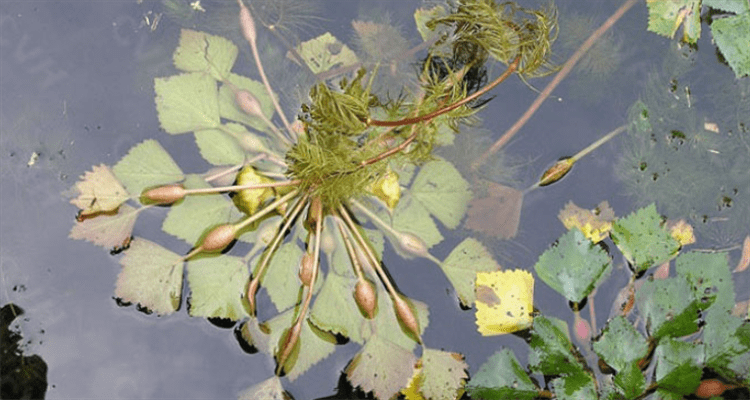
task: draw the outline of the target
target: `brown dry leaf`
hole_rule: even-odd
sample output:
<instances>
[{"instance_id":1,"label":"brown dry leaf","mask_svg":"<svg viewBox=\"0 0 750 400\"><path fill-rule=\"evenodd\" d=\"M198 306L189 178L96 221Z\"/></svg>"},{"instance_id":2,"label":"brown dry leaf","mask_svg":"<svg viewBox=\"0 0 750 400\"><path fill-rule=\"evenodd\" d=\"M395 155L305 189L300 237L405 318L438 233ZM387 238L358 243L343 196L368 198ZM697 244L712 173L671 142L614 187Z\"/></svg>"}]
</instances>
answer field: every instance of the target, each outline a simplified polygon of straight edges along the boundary
<instances>
[{"instance_id":1,"label":"brown dry leaf","mask_svg":"<svg viewBox=\"0 0 750 400\"><path fill-rule=\"evenodd\" d=\"M745 271L750 265L750 235L745 237L743 244L741 256L740 260L737 266L733 272L735 273Z\"/></svg>"},{"instance_id":2,"label":"brown dry leaf","mask_svg":"<svg viewBox=\"0 0 750 400\"><path fill-rule=\"evenodd\" d=\"M69 234L69 238L85 240L106 248L115 250L125 247L129 244L134 224L139 210L126 204L120 207L116 213L99 215L95 217L86 219L75 223Z\"/></svg>"},{"instance_id":3,"label":"brown dry leaf","mask_svg":"<svg viewBox=\"0 0 750 400\"><path fill-rule=\"evenodd\" d=\"M510 187L491 182L488 182L488 196L483 198L473 199L469 204L465 226L469 229L491 236L503 239L509 239L515 237L518 231L523 197L523 192Z\"/></svg>"},{"instance_id":4,"label":"brown dry leaf","mask_svg":"<svg viewBox=\"0 0 750 400\"><path fill-rule=\"evenodd\" d=\"M82 210L79 215L83 217L102 212L108 212L116 209L129 197L127 192L114 175L108 166L101 164L102 165L92 167L92 171L87 171L75 185L79 193L78 197L70 202Z\"/></svg>"}]
</instances>

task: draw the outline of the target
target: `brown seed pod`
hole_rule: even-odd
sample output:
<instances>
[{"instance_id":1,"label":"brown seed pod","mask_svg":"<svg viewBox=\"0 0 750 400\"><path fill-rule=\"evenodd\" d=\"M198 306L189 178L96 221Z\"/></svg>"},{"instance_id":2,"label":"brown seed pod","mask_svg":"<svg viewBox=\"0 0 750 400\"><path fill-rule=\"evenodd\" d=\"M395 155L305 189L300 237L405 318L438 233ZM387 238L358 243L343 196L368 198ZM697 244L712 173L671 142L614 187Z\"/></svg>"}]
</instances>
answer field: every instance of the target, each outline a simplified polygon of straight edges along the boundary
<instances>
[{"instance_id":1,"label":"brown seed pod","mask_svg":"<svg viewBox=\"0 0 750 400\"><path fill-rule=\"evenodd\" d=\"M309 253L305 253L301 260L299 273L299 277L303 285L308 287L312 287L312 279L314 267L314 258L313 254Z\"/></svg>"},{"instance_id":2,"label":"brown seed pod","mask_svg":"<svg viewBox=\"0 0 750 400\"><path fill-rule=\"evenodd\" d=\"M372 282L364 278L360 278L355 287L354 298L361 312L366 319L371 319L375 316L377 307L377 292Z\"/></svg>"},{"instance_id":3,"label":"brown seed pod","mask_svg":"<svg viewBox=\"0 0 750 400\"><path fill-rule=\"evenodd\" d=\"M299 351L300 343L299 339L304 321L300 323L296 323L293 325L283 333L280 339L278 348L279 350L276 357L277 367L276 371L277 375L285 374L287 372L292 368L294 364L286 365L290 358L295 358L293 354Z\"/></svg>"},{"instance_id":4,"label":"brown seed pod","mask_svg":"<svg viewBox=\"0 0 750 400\"><path fill-rule=\"evenodd\" d=\"M411 307L400 295L393 296L394 307L397 317L403 328L407 331L405 332L419 343L421 343L421 338L419 330L419 323Z\"/></svg>"},{"instance_id":5,"label":"brown seed pod","mask_svg":"<svg viewBox=\"0 0 750 400\"><path fill-rule=\"evenodd\" d=\"M544 172L539 182L539 186L546 186L556 182L566 175L572 167L576 159L569 157L558 160L552 167L551 167Z\"/></svg>"},{"instance_id":6,"label":"brown seed pod","mask_svg":"<svg viewBox=\"0 0 750 400\"><path fill-rule=\"evenodd\" d=\"M261 107L260 103L255 96L252 95L249 91L245 90L238 90L235 94L235 100L240 109L246 113L251 116L260 117L264 117Z\"/></svg>"},{"instance_id":7,"label":"brown seed pod","mask_svg":"<svg viewBox=\"0 0 750 400\"><path fill-rule=\"evenodd\" d=\"M230 244L235 238L236 230L233 224L223 224L225 225L220 225L214 228L205 236L201 245L202 250L208 252L218 251L222 250Z\"/></svg>"},{"instance_id":8,"label":"brown seed pod","mask_svg":"<svg viewBox=\"0 0 750 400\"><path fill-rule=\"evenodd\" d=\"M720 380L714 379L707 379L702 381L694 393L697 397L702 398L711 398L717 396L721 396L724 392L724 391L733 389L737 387L736 385L726 384Z\"/></svg>"},{"instance_id":9,"label":"brown seed pod","mask_svg":"<svg viewBox=\"0 0 750 400\"><path fill-rule=\"evenodd\" d=\"M181 184L171 184L153 188L142 193L141 198L144 202L163 205L171 204L181 199L186 195L186 191Z\"/></svg>"},{"instance_id":10,"label":"brown seed pod","mask_svg":"<svg viewBox=\"0 0 750 400\"><path fill-rule=\"evenodd\" d=\"M310 230L314 231L317 219L317 216L322 215L322 202L320 197L315 197L311 198L306 223Z\"/></svg>"},{"instance_id":11,"label":"brown seed pod","mask_svg":"<svg viewBox=\"0 0 750 400\"><path fill-rule=\"evenodd\" d=\"M259 286L259 280L255 279L251 279L247 289L246 297L248 304L248 313L254 316L256 310L255 295Z\"/></svg>"}]
</instances>

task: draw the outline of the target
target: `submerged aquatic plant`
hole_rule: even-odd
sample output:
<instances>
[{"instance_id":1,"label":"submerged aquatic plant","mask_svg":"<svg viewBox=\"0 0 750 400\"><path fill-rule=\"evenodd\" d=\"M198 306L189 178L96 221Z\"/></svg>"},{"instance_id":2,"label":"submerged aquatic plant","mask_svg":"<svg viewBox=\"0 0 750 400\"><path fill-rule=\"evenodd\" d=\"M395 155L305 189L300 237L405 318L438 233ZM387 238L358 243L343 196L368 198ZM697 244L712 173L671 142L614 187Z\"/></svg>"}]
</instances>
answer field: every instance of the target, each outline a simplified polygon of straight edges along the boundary
<instances>
[{"instance_id":1,"label":"submerged aquatic plant","mask_svg":"<svg viewBox=\"0 0 750 400\"><path fill-rule=\"evenodd\" d=\"M190 315L242 322L236 333L247 345L276 356L276 375L294 378L332 352L337 334L364 345L345 371L351 384L388 399L408 385L429 397L452 397L462 392L466 366L459 355L426 347L421 336L428 322L427 306L400 293L381 261L385 238L405 258L422 257L434 262L445 272L463 306L475 303L475 273L500 269L485 248L477 240L466 238L442 261L430 254L430 248L444 239L434 219L451 230L459 225L471 196L468 184L453 165L432 155L434 148L486 103L485 94L513 74L526 78L544 75L553 69L548 60L556 30L554 10L529 10L510 3L497 4L487 0L463 0L450 11L437 12L419 30L436 34L416 75L420 88L394 99L375 95L379 68L359 68L351 75L314 85L297 121L287 118L266 75L257 42L256 21L248 8L238 0L241 31L251 49L260 82L231 72L239 50L229 39L184 29L173 57L179 75L155 79L156 105L161 128L171 135L192 132L203 157L217 167L203 174L185 174L155 139L137 145L113 167L96 166L75 185L81 194L72 201L81 211L70 236L125 252L115 294L122 303L137 303L142 309L159 314L173 314L182 304L183 265L187 264ZM359 63L354 53L328 33L290 49L314 74ZM182 256L146 239L130 237L137 214L157 205L170 207L161 229L195 246ZM261 323L256 315L260 311L257 296L262 286L280 314ZM245 393L249 397L261 390L281 390L276 377ZM507 65L506 71L490 80L486 66L489 61ZM423 364L417 367L413 348L421 343ZM245 255L229 255L245 249Z\"/></svg>"}]
</instances>

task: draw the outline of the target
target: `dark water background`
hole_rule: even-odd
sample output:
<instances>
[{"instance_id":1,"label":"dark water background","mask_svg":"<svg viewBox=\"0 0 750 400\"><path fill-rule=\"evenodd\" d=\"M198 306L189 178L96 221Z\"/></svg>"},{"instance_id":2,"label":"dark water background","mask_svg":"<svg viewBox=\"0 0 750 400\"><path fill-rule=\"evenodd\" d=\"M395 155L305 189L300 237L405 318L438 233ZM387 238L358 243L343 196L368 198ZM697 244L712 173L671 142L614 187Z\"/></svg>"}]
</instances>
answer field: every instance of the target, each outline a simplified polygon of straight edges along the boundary
<instances>
[{"instance_id":1,"label":"dark water background","mask_svg":"<svg viewBox=\"0 0 750 400\"><path fill-rule=\"evenodd\" d=\"M149 316L117 305L112 298L119 260L92 244L67 238L76 211L63 193L92 165L116 163L132 146L149 137L160 141L186 173L206 170L189 135L171 136L159 131L153 99L153 77L172 75L171 56L179 36L179 22L164 17L154 32L144 25L144 17L163 11L157 1L0 1L0 6L0 268L0 305L12 302L27 310L18 326L25 339L25 353L40 355L49 365L47 397L52 399L93 398L234 398L241 390L273 375L273 361L265 355L242 353L230 330L218 328L204 319L187 317L185 310L168 317ZM603 134L626 122L627 109L644 86L646 72L661 65L659 54L665 53L670 41L646 32L646 4L639 4L614 27L614 36L622 45L622 66L605 85L582 89L573 74L546 103L508 147L509 154L522 163L519 187L526 187L556 158L572 155ZM569 199L588 209L607 199L619 216L634 210L613 172L620 137L582 160L562 183L529 194L524 205L519 236L508 244L497 241L492 250L504 268L531 268L541 252L565 231L556 215ZM523 364L527 351L520 338L510 336L483 338L476 332L473 311L461 311L446 279L434 265L413 260L407 262L390 252L385 261L403 292L428 304L432 315L423 339L434 347L463 353L472 373L500 346L512 347ZM305 40L329 30L346 42L354 36L349 22L362 12L368 16L386 11L407 37L414 36L412 13L419 2L389 2L322 1L320 9L325 17L317 29L299 34ZM340 372L358 349L348 343L295 381L283 383L297 399L310 399L333 394ZM483 115L485 127L499 137L537 96L517 80L501 85ZM135 226L135 234L153 239L178 253L189 246L158 231L165 210L146 210ZM621 1L558 1L563 13L583 13L599 24L612 13ZM538 281L534 305L545 313L573 321L564 300ZM597 296L599 327L605 322L614 294L625 282L620 274ZM434 254L442 259L466 232L446 235L448 245L436 248ZM707 58L713 57L706 29L700 45ZM237 35L235 18L224 29ZM236 63L249 65L245 49ZM562 49L556 56L562 63L570 53ZM716 73L732 74L726 67L716 64ZM218 2L203 2L209 13ZM541 89L547 80L531 81ZM274 40L261 32L261 40Z\"/></svg>"}]
</instances>

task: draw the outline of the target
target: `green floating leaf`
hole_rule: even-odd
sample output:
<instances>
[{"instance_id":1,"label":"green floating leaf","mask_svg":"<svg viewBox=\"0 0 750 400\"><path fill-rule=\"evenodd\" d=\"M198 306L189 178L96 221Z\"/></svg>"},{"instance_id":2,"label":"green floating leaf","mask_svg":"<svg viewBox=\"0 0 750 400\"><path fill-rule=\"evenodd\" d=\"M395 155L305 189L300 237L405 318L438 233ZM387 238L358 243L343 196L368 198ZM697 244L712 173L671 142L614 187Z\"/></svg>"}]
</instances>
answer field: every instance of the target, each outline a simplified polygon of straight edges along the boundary
<instances>
[{"instance_id":1,"label":"green floating leaf","mask_svg":"<svg viewBox=\"0 0 750 400\"><path fill-rule=\"evenodd\" d=\"M570 341L567 334L567 324L563 321L558 320L541 316L534 318L534 325L530 342L529 344L532 350L529 356L529 364L532 371L548 375L552 375L575 374L583 371L583 367L577 356L576 351ZM558 325L564 326L566 331L563 331Z\"/></svg>"},{"instance_id":2,"label":"green floating leaf","mask_svg":"<svg viewBox=\"0 0 750 400\"><path fill-rule=\"evenodd\" d=\"M598 246L585 237L579 229L573 228L560 237L556 244L542 254L534 267L540 279L571 302L579 302L589 295L596 285L606 274L610 267L610 260L607 254Z\"/></svg>"},{"instance_id":3,"label":"green floating leaf","mask_svg":"<svg viewBox=\"0 0 750 400\"><path fill-rule=\"evenodd\" d=\"M162 78L155 78L156 105L158 116L162 129L171 134L179 134L197 130L215 128L219 127L220 120L216 82L210 75L198 72L193 72Z\"/></svg>"},{"instance_id":4,"label":"green floating leaf","mask_svg":"<svg viewBox=\"0 0 750 400\"><path fill-rule=\"evenodd\" d=\"M594 351L609 365L617 371L622 370L632 363L641 359L647 355L649 350L648 344L644 337L640 334L626 318L622 316L617 316L608 322L602 332L601 336L596 339L593 344ZM622 345L627 342L627 346Z\"/></svg>"},{"instance_id":5,"label":"green floating leaf","mask_svg":"<svg viewBox=\"0 0 750 400\"><path fill-rule=\"evenodd\" d=\"M293 380L305 373L308 369L334 352L336 340L332 335L319 329L307 320L302 323L302 329L299 340L299 352L290 356L285 365L286 376L289 380ZM265 324L270 331L268 343L270 348L261 349L268 354L278 354L278 346L281 336L296 320L297 314L294 309L290 309L268 321Z\"/></svg>"},{"instance_id":6,"label":"green floating leaf","mask_svg":"<svg viewBox=\"0 0 750 400\"><path fill-rule=\"evenodd\" d=\"M272 256L271 260L262 278L262 284L278 311L281 312L295 305L298 301L301 282L298 277L299 266L303 255L303 250L296 242L296 240L292 240L281 245ZM319 276L318 279L323 278Z\"/></svg>"},{"instance_id":7,"label":"green floating leaf","mask_svg":"<svg viewBox=\"0 0 750 400\"><path fill-rule=\"evenodd\" d=\"M597 396L596 384L591 376L586 373L580 371L569 375L553 379L551 383L553 384L555 394L557 399L566 400L595 399L599 396Z\"/></svg>"},{"instance_id":8,"label":"green floating leaf","mask_svg":"<svg viewBox=\"0 0 750 400\"><path fill-rule=\"evenodd\" d=\"M458 397L461 392L468 377L466 373L468 366L463 360L463 358L460 354L438 350L436 349L424 348L422 356L422 371L421 392L426 399L454 399Z\"/></svg>"},{"instance_id":9,"label":"green floating leaf","mask_svg":"<svg viewBox=\"0 0 750 400\"><path fill-rule=\"evenodd\" d=\"M733 379L737 376L744 376L745 381L750 380L750 322L731 315L727 311L713 307L706 312L705 319L705 326L703 332L703 342L705 346L706 365L727 378Z\"/></svg>"},{"instance_id":10,"label":"green floating leaf","mask_svg":"<svg viewBox=\"0 0 750 400\"><path fill-rule=\"evenodd\" d=\"M246 153L234 137L220 129L208 129L206 130L198 130L194 132L196 143L204 159L214 165L236 165L244 162Z\"/></svg>"},{"instance_id":11,"label":"green floating leaf","mask_svg":"<svg viewBox=\"0 0 750 400\"><path fill-rule=\"evenodd\" d=\"M614 242L628 260L639 272L647 269L655 265L659 265L669 260L676 255L680 247L679 243L673 238L663 225L654 203L624 218L621 218L614 223L610 236Z\"/></svg>"},{"instance_id":12,"label":"green floating leaf","mask_svg":"<svg viewBox=\"0 0 750 400\"><path fill-rule=\"evenodd\" d=\"M249 273L245 262L242 258L225 255L211 257L206 257L189 261L187 266L189 283L191 291L189 306L190 315L212 318L221 318L236 321L248 316L247 312L243 303L244 292L249 278Z\"/></svg>"},{"instance_id":13,"label":"green floating leaf","mask_svg":"<svg viewBox=\"0 0 750 400\"><path fill-rule=\"evenodd\" d=\"M222 37L212 35L202 32L186 29L182 29L180 37L180 42L173 55L175 67L183 71L192 72L208 72L216 80L222 80L227 76L235 61L238 53L238 49L232 42Z\"/></svg>"},{"instance_id":14,"label":"green floating leaf","mask_svg":"<svg viewBox=\"0 0 750 400\"><path fill-rule=\"evenodd\" d=\"M162 315L171 314L180 307L183 277L183 260L181 256L170 251L153 242L140 238L135 238L131 242L128 250L120 261L122 268L116 283L115 296L125 302L130 303L136 303L152 312Z\"/></svg>"},{"instance_id":15,"label":"green floating leaf","mask_svg":"<svg viewBox=\"0 0 750 400\"><path fill-rule=\"evenodd\" d=\"M614 379L614 383L620 388L627 399L634 399L643 394L643 393L646 388L646 379L643 373L640 369L637 360L628 364L618 372Z\"/></svg>"},{"instance_id":16,"label":"green floating leaf","mask_svg":"<svg viewBox=\"0 0 750 400\"><path fill-rule=\"evenodd\" d=\"M363 317L354 301L353 295L356 282L354 277L345 277L329 271L322 287L315 300L310 316L310 321L323 330L346 337L357 343L364 343L360 327L363 321Z\"/></svg>"},{"instance_id":17,"label":"green floating leaf","mask_svg":"<svg viewBox=\"0 0 750 400\"><path fill-rule=\"evenodd\" d=\"M414 365L417 361L412 351L377 335L372 335L344 370L352 386L361 388L366 393L373 392L377 399L392 399L402 388L406 387L412 377Z\"/></svg>"},{"instance_id":18,"label":"green floating leaf","mask_svg":"<svg viewBox=\"0 0 750 400\"><path fill-rule=\"evenodd\" d=\"M535 399L539 393L538 389L520 364L511 350L504 348L491 356L480 368L467 384L467 390L473 399L494 400L510 399L527 400Z\"/></svg>"},{"instance_id":19,"label":"green floating leaf","mask_svg":"<svg viewBox=\"0 0 750 400\"><path fill-rule=\"evenodd\" d=\"M378 311L374 319L374 324L366 325L362 327L361 334L365 341L369 341L372 336L377 336L394 343L406 349L414 349L417 343L400 328L400 324L395 313L393 301L385 290L381 285L377 285ZM408 299L412 309L416 315L418 322L421 336L429 323L429 313L427 305L414 299Z\"/></svg>"},{"instance_id":20,"label":"green floating leaf","mask_svg":"<svg viewBox=\"0 0 750 400\"><path fill-rule=\"evenodd\" d=\"M703 0L703 4L704 6L732 13L739 14L750 11L750 3L741 1L733 0Z\"/></svg>"},{"instance_id":21,"label":"green floating leaf","mask_svg":"<svg viewBox=\"0 0 750 400\"><path fill-rule=\"evenodd\" d=\"M266 91L262 83L240 75L230 73L224 84L219 88L218 103L220 117L247 125L259 131L268 132L269 128L265 122L260 118L256 116L251 116L240 109L235 99L235 90L247 90L260 103L263 114L270 121L274 114L274 107L270 97Z\"/></svg>"},{"instance_id":22,"label":"green floating leaf","mask_svg":"<svg viewBox=\"0 0 750 400\"><path fill-rule=\"evenodd\" d=\"M331 32L327 32L315 38L301 43L296 47L296 49L311 71L316 74L327 71L335 67L344 67L356 64L358 59L355 53L330 33Z\"/></svg>"},{"instance_id":23,"label":"green floating leaf","mask_svg":"<svg viewBox=\"0 0 750 400\"><path fill-rule=\"evenodd\" d=\"M684 342L670 338L666 338L661 340L654 353L654 358L656 362L655 378L660 388L666 389L672 392L684 395L693 393L699 385L703 367L704 357L704 350L703 345Z\"/></svg>"},{"instance_id":24,"label":"green floating leaf","mask_svg":"<svg viewBox=\"0 0 750 400\"><path fill-rule=\"evenodd\" d=\"M705 298L712 302L711 308L720 308L727 311L731 310L735 303L735 297L734 286L726 254L718 253L700 253L692 252L679 255L675 261L677 274L686 278L693 288L696 298L701 299Z\"/></svg>"},{"instance_id":25,"label":"green floating leaf","mask_svg":"<svg viewBox=\"0 0 750 400\"><path fill-rule=\"evenodd\" d=\"M455 229L459 224L465 214L468 204L472 197L469 184L461 175L451 163L443 160L436 160L423 165L416 177L410 189L410 193L433 215L444 225L450 229Z\"/></svg>"},{"instance_id":26,"label":"green floating leaf","mask_svg":"<svg viewBox=\"0 0 750 400\"><path fill-rule=\"evenodd\" d=\"M699 309L699 303L695 298L692 290L686 279L682 277L677 277L661 280L647 280L636 293L635 300L639 309L646 320L646 324L649 335L656 339L666 336L679 337L690 334L698 330L697 322Z\"/></svg>"},{"instance_id":27,"label":"green floating leaf","mask_svg":"<svg viewBox=\"0 0 750 400\"><path fill-rule=\"evenodd\" d=\"M647 0L649 13L648 30L666 37L673 38L679 26L684 24L684 36L683 40L690 43L695 43L700 36L700 14L701 0Z\"/></svg>"},{"instance_id":28,"label":"green floating leaf","mask_svg":"<svg viewBox=\"0 0 750 400\"><path fill-rule=\"evenodd\" d=\"M145 188L175 182L183 179L184 175L172 158L156 140L149 139L133 147L111 170L132 196L140 196Z\"/></svg>"},{"instance_id":29,"label":"green floating leaf","mask_svg":"<svg viewBox=\"0 0 750 400\"><path fill-rule=\"evenodd\" d=\"M466 306L472 306L476 299L475 287L476 273L481 272L497 271L501 269L487 249L477 240L473 238L467 238L454 248L442 264L441 267L453 286L462 304Z\"/></svg>"},{"instance_id":30,"label":"green floating leaf","mask_svg":"<svg viewBox=\"0 0 750 400\"><path fill-rule=\"evenodd\" d=\"M711 31L717 46L735 73L737 78L748 75L750 75L750 48L747 44L750 40L750 35L747 30L750 25L750 11L746 11L739 15L717 19L711 24ZM744 3L739 1L734 1L734 3Z\"/></svg>"},{"instance_id":31,"label":"green floating leaf","mask_svg":"<svg viewBox=\"0 0 750 400\"><path fill-rule=\"evenodd\" d=\"M200 195L188 196L180 203L171 207L162 225L163 231L184 240L190 244L197 244L202 235L215 226L231 222L239 219L241 215L232 202L224 196L219 194ZM198 175L189 175L184 183L185 188L194 189L211 187Z\"/></svg>"}]
</instances>

